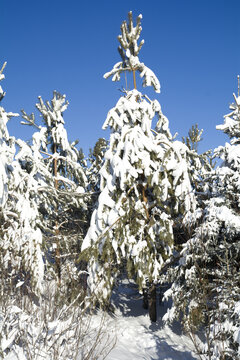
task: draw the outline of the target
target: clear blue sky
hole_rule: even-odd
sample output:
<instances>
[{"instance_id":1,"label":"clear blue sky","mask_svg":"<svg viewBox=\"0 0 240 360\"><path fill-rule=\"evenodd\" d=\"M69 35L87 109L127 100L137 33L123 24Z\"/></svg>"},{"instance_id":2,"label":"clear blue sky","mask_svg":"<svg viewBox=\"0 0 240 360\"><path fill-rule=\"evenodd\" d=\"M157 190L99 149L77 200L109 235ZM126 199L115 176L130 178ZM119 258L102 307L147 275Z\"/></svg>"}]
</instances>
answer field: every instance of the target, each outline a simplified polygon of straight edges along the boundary
<instances>
[{"instance_id":1,"label":"clear blue sky","mask_svg":"<svg viewBox=\"0 0 240 360\"><path fill-rule=\"evenodd\" d=\"M35 104L40 94L44 100L51 99L53 89L65 94L70 104L65 114L65 120L70 140L78 138L85 153L93 146L99 137L109 138L109 133L101 130L108 111L113 107L120 96L119 88L125 83L116 83L103 79L103 74L111 69L114 64L120 60L117 50L121 22L127 18L128 11L132 9L134 18L139 14L143 14L142 25L142 38L146 41L140 53L140 60L154 71L161 83L161 94L155 94L151 88L140 89L152 99L156 98L161 104L163 112L169 119L172 133L178 132L180 137L187 134L189 128L196 122L204 131L204 139L200 148L200 152L224 144L227 139L220 131L215 130L216 125L222 123L223 115L228 113L228 106L233 100L232 93L237 91L237 76L240 72L240 26L239 22L240 0L148 0L98 0L86 1L40 0L0 0L1 47L0 66L6 60L8 63L4 73L6 78L1 84L7 94L1 105L8 111L19 112L22 107L27 113L35 112ZM9 123L10 134L25 139L30 138L32 130L19 124L21 119L14 118Z\"/></svg>"}]
</instances>

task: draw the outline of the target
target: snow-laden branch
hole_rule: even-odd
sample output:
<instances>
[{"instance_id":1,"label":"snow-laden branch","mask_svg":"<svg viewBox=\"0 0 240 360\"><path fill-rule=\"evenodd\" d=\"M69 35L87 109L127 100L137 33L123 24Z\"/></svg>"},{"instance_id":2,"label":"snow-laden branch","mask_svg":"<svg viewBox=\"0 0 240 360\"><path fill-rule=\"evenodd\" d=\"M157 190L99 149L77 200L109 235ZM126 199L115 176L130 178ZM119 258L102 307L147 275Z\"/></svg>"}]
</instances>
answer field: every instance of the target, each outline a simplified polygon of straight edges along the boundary
<instances>
[{"instance_id":1,"label":"snow-laden branch","mask_svg":"<svg viewBox=\"0 0 240 360\"><path fill-rule=\"evenodd\" d=\"M134 71L138 71L140 73L140 77L143 78L143 84L142 82L143 87L152 86L153 86L155 92L160 93L160 83L158 79L152 70L147 67L144 63L140 63L138 57L132 57L128 60L127 64L122 63L124 62L119 62L115 64L112 70L104 74L104 78L106 79L112 76L112 81L119 81L121 73L126 71L130 72Z\"/></svg>"}]
</instances>

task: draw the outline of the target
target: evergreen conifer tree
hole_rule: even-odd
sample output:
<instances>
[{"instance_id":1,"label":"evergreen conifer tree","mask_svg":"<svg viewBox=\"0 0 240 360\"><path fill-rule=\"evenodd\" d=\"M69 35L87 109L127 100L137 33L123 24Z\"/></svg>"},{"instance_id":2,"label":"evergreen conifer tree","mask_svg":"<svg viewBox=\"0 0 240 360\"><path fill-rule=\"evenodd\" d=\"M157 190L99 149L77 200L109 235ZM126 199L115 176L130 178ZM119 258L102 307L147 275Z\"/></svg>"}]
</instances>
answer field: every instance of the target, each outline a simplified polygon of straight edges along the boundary
<instances>
[{"instance_id":1,"label":"evergreen conifer tree","mask_svg":"<svg viewBox=\"0 0 240 360\"><path fill-rule=\"evenodd\" d=\"M66 129L65 130L63 115L68 106L65 95L61 95L55 91L51 102L47 101L45 104L40 96L36 106L42 118L43 126L36 123L34 114L28 115L22 110L24 120L22 124L34 126L37 130L33 135L31 149L34 158L25 161L32 167L37 160L42 168L38 170L45 179L46 183L40 190L41 193L39 207L42 217L43 224L42 228L45 235L45 244L47 247L47 252L53 252L57 273L59 280L62 276L63 268L68 272L66 277L70 282L73 280L70 275L73 273L77 274L77 270L75 261L71 261L72 256L76 261L81 245L81 240L84 234L85 230L87 214L87 209L84 198L87 181L84 167L83 166L83 153L76 148L77 141L73 143L69 142Z\"/></svg>"},{"instance_id":2,"label":"evergreen conifer tree","mask_svg":"<svg viewBox=\"0 0 240 360\"><path fill-rule=\"evenodd\" d=\"M7 128L7 122L13 116L18 116L18 114L12 113L6 113L4 109L0 106L0 125L1 171L1 230L0 241L1 263L2 289L5 287L5 291L10 291L12 285L21 285L26 290L29 288L39 293L42 288L44 266L41 247L42 243L42 234L37 224L38 214L35 201L36 193L36 181L26 169L23 169L16 154L15 144L24 146L24 142L16 141L14 137L9 136ZM0 80L4 79L3 71L4 66L0 73ZM0 87L1 100L5 94Z\"/></svg>"},{"instance_id":3,"label":"evergreen conifer tree","mask_svg":"<svg viewBox=\"0 0 240 360\"><path fill-rule=\"evenodd\" d=\"M193 189L196 201L196 210L190 214L190 217L186 218L182 222L183 218L181 213L176 214L175 226L174 231L175 239L175 243L180 244L177 250L181 251L182 245L184 243L192 236L198 222L202 215L203 202L206 197L205 192L207 191L207 187L208 177L211 171L214 166L211 155L211 149L199 155L198 148L199 142L202 141L202 137L203 129L199 130L198 124L194 124L188 132L188 136L182 138L183 143L186 144L187 148L185 153L185 157L187 164L188 172L192 188Z\"/></svg>"},{"instance_id":4,"label":"evergreen conifer tree","mask_svg":"<svg viewBox=\"0 0 240 360\"><path fill-rule=\"evenodd\" d=\"M214 154L222 159L222 163L207 177L205 187L205 198L203 202L201 220L192 237L184 244L179 264L169 272L172 285L165 295L166 297L171 296L173 300L173 305L164 318L172 320L183 314L183 322L194 342L199 353L205 355L209 358L218 360L227 359L239 359L240 351L240 332L239 309L240 301L239 290L239 275L240 253L239 241L240 221L239 199L240 145L239 137L240 133L240 115L239 110L240 98L234 95L235 103L230 106L232 112L225 116L224 124L216 127L230 136L230 142L215 149ZM204 333L206 340L204 345L197 341L195 334L200 327Z\"/></svg>"},{"instance_id":5,"label":"evergreen conifer tree","mask_svg":"<svg viewBox=\"0 0 240 360\"><path fill-rule=\"evenodd\" d=\"M143 79L143 86L153 86L156 92L160 92L160 84L154 73L139 61L138 55L143 43L143 39L138 46L138 41L141 31L141 15L138 16L136 28L133 26L132 13L129 12L129 23L123 22L121 29L122 34L118 38L120 43L119 52L123 61L116 64L110 72L104 75L105 78L112 76L114 81L119 80L122 72L128 71L133 73L134 89L126 92L119 100L114 108L109 111L103 129L110 127L111 131L109 147L104 156L104 163L100 171L101 179L99 196L97 206L92 215L91 222L88 232L83 242L82 248L88 260L88 280L91 296L101 304L109 303L112 288L121 268L125 266L129 276L135 279L141 292L150 283L154 288L161 276L161 271L166 261L172 253L174 244L173 233L173 223L172 212L182 210L186 215L194 206L194 198L189 178L185 155L187 148L184 144L178 141L174 141L170 132L168 120L162 113L160 105L157 100L152 101L146 95L142 95L136 88L136 70ZM152 119L157 116L157 125L155 130L151 129ZM156 322L156 313L151 318Z\"/></svg>"}]
</instances>

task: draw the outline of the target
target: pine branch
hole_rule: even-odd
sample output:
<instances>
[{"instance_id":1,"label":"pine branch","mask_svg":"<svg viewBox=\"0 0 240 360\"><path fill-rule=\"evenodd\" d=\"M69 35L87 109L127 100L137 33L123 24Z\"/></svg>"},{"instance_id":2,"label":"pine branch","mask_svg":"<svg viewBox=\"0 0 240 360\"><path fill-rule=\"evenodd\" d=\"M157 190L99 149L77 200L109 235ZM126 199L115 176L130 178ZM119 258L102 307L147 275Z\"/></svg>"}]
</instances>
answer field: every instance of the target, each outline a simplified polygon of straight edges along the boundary
<instances>
[{"instance_id":1,"label":"pine branch","mask_svg":"<svg viewBox=\"0 0 240 360\"><path fill-rule=\"evenodd\" d=\"M35 121L35 117L34 113L31 113L31 115L27 115L27 114L23 109L21 110L23 119L24 119L28 122L25 122L21 121L21 124L30 126L34 126L35 127L39 130L42 128L36 124Z\"/></svg>"},{"instance_id":2,"label":"pine branch","mask_svg":"<svg viewBox=\"0 0 240 360\"><path fill-rule=\"evenodd\" d=\"M57 194L62 195L66 195L70 197L78 197L83 198L89 196L97 195L101 192L100 191L94 192L84 193L80 193L72 191L68 191L60 189L53 188L48 186L42 186L38 188L38 191L43 191L50 192L57 196Z\"/></svg>"}]
</instances>

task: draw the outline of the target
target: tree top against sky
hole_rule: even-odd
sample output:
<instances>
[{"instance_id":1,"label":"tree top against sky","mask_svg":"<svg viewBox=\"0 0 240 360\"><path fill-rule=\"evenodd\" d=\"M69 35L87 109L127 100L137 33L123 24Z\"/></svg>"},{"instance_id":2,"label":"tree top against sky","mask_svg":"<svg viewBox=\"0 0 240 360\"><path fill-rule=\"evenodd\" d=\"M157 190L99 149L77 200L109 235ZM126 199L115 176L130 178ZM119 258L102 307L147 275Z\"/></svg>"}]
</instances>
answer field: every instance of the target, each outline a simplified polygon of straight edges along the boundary
<instances>
[{"instance_id":1,"label":"tree top against sky","mask_svg":"<svg viewBox=\"0 0 240 360\"><path fill-rule=\"evenodd\" d=\"M119 53L123 61L115 64L112 70L104 75L104 78L107 78L111 76L113 81L119 81L121 73L128 71L133 73L134 87L136 90L136 71L140 72L140 77L143 78L143 86L153 86L154 90L158 93L160 93L160 85L159 81L155 75L145 64L140 62L138 55L144 43L142 39L138 45L138 41L142 30L141 23L142 15L140 14L137 18L137 22L136 27L134 27L132 14L132 10L128 14L129 22L123 21L121 27L121 31L122 35L119 35L118 38L120 45L118 48Z\"/></svg>"},{"instance_id":2,"label":"tree top against sky","mask_svg":"<svg viewBox=\"0 0 240 360\"><path fill-rule=\"evenodd\" d=\"M71 0L66 4L63 0L53 1L42 0L41 4L28 0L22 2L12 0L0 2L0 19L4 32L0 63L9 62L4 71L6 79L4 83L5 96L2 102L5 110L19 113L23 107L27 113L35 112L35 105L40 95L44 101L52 96L53 89L66 95L70 103L65 116L66 126L71 140L79 139L79 144L87 154L89 147L93 147L99 137L108 138L108 134L101 130L101 126L106 117L108 111L117 101L119 93L101 76L120 60L116 49L119 24L125 19L129 11L132 10L134 23L138 14L143 14L143 29L141 35L146 41L139 55L146 65L152 69L161 83L161 95L158 99L163 107L163 111L169 119L172 133L179 132L179 138L186 135L193 124L198 123L199 127L204 130L199 152L224 144L228 137L221 132L215 130L216 125L221 123L233 93L237 91L236 77L239 72L240 50L236 45L236 41L240 36L239 18L240 4L238 0L195 0L152 1L151 4L143 0L123 0L119 3L106 1L78 2ZM31 130L20 125L21 118L9 120L9 133L17 137L31 139ZM145 91L151 99L155 90L149 87ZM125 76L122 76L118 88L125 87ZM128 82L132 87L132 74L127 74ZM136 78L138 90L142 86Z\"/></svg>"}]
</instances>

